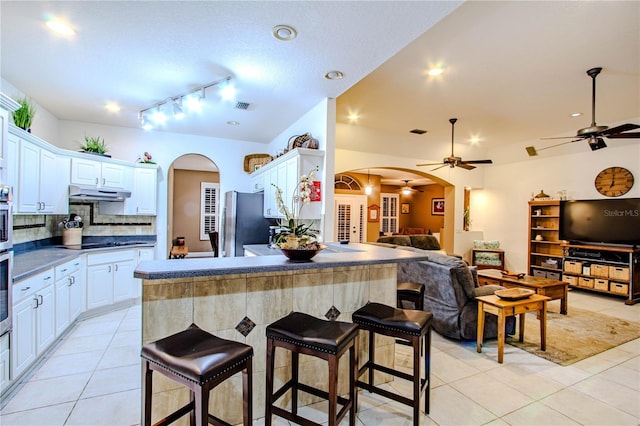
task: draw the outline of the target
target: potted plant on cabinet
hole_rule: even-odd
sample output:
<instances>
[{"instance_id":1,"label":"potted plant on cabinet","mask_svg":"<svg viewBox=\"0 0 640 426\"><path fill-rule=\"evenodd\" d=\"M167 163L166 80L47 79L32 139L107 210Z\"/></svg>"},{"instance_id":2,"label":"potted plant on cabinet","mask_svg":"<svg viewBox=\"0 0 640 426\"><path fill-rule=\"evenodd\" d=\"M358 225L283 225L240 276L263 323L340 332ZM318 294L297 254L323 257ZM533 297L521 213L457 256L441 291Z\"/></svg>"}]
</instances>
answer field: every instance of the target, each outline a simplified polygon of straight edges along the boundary
<instances>
[{"instance_id":1,"label":"potted plant on cabinet","mask_svg":"<svg viewBox=\"0 0 640 426\"><path fill-rule=\"evenodd\" d=\"M81 151L83 152L101 155L103 156L110 157L110 155L106 154L107 148L104 140L99 137L91 137L84 135L85 142L81 146Z\"/></svg>"},{"instance_id":2,"label":"potted plant on cabinet","mask_svg":"<svg viewBox=\"0 0 640 426\"><path fill-rule=\"evenodd\" d=\"M30 133L31 131L30 126L31 128L32 121L35 114L35 109L30 99L26 97L24 97L17 100L17 103L21 106L12 113L13 121L15 125Z\"/></svg>"}]
</instances>

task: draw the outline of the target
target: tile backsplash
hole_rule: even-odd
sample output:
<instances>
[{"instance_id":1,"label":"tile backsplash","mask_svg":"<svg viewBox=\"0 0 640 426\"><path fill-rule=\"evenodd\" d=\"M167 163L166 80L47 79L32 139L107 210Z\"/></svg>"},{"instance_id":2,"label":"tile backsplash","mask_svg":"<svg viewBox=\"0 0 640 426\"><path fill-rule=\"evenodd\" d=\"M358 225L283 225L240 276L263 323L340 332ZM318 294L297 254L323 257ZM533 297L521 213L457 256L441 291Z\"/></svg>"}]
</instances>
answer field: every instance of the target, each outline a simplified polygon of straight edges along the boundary
<instances>
[{"instance_id":1,"label":"tile backsplash","mask_svg":"<svg viewBox=\"0 0 640 426\"><path fill-rule=\"evenodd\" d=\"M80 216L83 222L83 236L152 235L156 235L156 216L133 216L100 214L100 202L90 203L84 202L82 203L71 203L69 207L70 212ZM61 223L70 215L13 215L13 242L16 244L59 237L63 234Z\"/></svg>"}]
</instances>

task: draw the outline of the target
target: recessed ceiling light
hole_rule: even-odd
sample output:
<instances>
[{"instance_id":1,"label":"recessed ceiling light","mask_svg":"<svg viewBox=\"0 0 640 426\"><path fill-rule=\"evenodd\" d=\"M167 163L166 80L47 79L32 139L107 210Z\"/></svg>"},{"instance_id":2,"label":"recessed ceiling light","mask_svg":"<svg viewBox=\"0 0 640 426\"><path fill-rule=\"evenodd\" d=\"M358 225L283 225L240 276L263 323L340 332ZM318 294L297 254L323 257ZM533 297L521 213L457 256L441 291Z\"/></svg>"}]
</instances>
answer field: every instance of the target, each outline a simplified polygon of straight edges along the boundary
<instances>
[{"instance_id":1,"label":"recessed ceiling light","mask_svg":"<svg viewBox=\"0 0 640 426\"><path fill-rule=\"evenodd\" d=\"M289 41L295 39L297 36L297 31L292 27L288 25L278 25L272 28L272 32L273 36L277 39L281 41Z\"/></svg>"},{"instance_id":2,"label":"recessed ceiling light","mask_svg":"<svg viewBox=\"0 0 640 426\"><path fill-rule=\"evenodd\" d=\"M71 36L75 35L75 30L68 24L59 20L55 19L51 19L46 22L46 24L52 31L67 36Z\"/></svg>"},{"instance_id":3,"label":"recessed ceiling light","mask_svg":"<svg viewBox=\"0 0 640 426\"><path fill-rule=\"evenodd\" d=\"M227 121L227 124L231 126L238 126L241 124L237 121Z\"/></svg>"},{"instance_id":4,"label":"recessed ceiling light","mask_svg":"<svg viewBox=\"0 0 640 426\"><path fill-rule=\"evenodd\" d=\"M575 113L571 113L571 117L578 117L582 115L582 113L580 112L573 112Z\"/></svg>"},{"instance_id":5,"label":"recessed ceiling light","mask_svg":"<svg viewBox=\"0 0 640 426\"><path fill-rule=\"evenodd\" d=\"M439 68L433 68L431 69L426 73L430 76L437 76L442 74L444 70L443 69L438 67Z\"/></svg>"},{"instance_id":6,"label":"recessed ceiling light","mask_svg":"<svg viewBox=\"0 0 640 426\"><path fill-rule=\"evenodd\" d=\"M118 112L122 109L121 108L117 103L113 102L107 102L104 107L110 112Z\"/></svg>"},{"instance_id":7,"label":"recessed ceiling light","mask_svg":"<svg viewBox=\"0 0 640 426\"><path fill-rule=\"evenodd\" d=\"M341 79L345 76L344 75L341 71L335 70L327 72L324 76L324 78L330 80L336 80Z\"/></svg>"}]
</instances>

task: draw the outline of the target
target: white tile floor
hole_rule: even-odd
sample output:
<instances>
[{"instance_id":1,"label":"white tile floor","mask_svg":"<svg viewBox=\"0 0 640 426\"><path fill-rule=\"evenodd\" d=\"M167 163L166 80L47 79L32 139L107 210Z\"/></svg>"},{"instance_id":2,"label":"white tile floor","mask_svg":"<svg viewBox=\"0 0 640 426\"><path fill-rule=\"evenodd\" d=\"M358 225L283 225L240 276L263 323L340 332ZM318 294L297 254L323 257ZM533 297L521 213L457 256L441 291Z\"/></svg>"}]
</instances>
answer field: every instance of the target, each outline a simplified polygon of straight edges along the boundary
<instances>
[{"instance_id":1,"label":"white tile floor","mask_svg":"<svg viewBox=\"0 0 640 426\"><path fill-rule=\"evenodd\" d=\"M507 345L504 364L498 364L495 342L484 345L482 354L476 353L475 342L461 343L445 339L434 333L432 349L432 379L431 414L421 416L420 423L426 425L637 425L640 421L640 338L567 367L562 367ZM81 322L39 368L1 409L0 422L1 426L18 425L135 425L140 423L140 305ZM411 408L368 393L361 393L358 425L411 425ZM640 304L626 307L621 300L572 290L569 297L569 309L577 307L640 322ZM301 414L321 423L326 419L322 404L301 409ZM398 364L408 360L407 346L396 345ZM408 395L410 391L408 384L398 381L388 385ZM287 425L282 419L275 419L274 424ZM263 418L253 423L263 425Z\"/></svg>"}]
</instances>

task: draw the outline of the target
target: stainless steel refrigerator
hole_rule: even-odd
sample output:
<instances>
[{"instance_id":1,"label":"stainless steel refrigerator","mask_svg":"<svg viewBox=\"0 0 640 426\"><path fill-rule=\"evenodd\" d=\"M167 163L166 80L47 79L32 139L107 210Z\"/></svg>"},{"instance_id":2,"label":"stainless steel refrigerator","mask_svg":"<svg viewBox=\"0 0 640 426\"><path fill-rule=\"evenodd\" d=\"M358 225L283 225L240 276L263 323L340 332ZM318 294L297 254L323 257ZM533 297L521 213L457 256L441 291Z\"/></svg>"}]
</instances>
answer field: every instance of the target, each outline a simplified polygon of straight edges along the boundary
<instances>
[{"instance_id":1,"label":"stainless steel refrigerator","mask_svg":"<svg viewBox=\"0 0 640 426\"><path fill-rule=\"evenodd\" d=\"M225 257L244 256L243 245L256 244L267 244L269 240L269 226L271 223L263 215L263 193L242 193L235 191L230 191L225 193L225 201L223 217L223 248Z\"/></svg>"}]
</instances>

